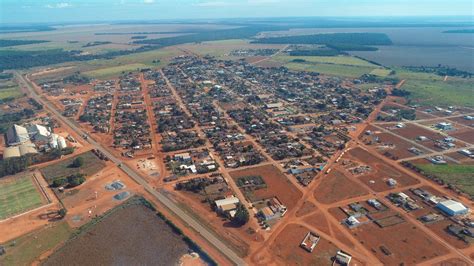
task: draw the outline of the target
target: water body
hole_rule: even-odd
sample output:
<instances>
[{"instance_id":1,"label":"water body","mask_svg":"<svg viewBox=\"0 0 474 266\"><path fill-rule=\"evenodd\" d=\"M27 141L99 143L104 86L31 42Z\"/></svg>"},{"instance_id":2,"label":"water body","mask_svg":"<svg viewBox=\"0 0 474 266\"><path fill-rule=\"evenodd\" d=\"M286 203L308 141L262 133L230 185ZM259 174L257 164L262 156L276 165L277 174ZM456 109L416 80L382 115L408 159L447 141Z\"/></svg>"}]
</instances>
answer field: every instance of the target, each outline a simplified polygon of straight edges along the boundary
<instances>
[{"instance_id":1,"label":"water body","mask_svg":"<svg viewBox=\"0 0 474 266\"><path fill-rule=\"evenodd\" d=\"M300 35L322 33L355 32L369 32L384 33L388 35L394 44L390 46L379 46L379 51L360 51L351 53L382 64L388 66L422 66L420 65L431 66L441 64L467 71L474 72L474 34L458 33L443 33L443 31L457 29L453 27L449 28L439 27L418 27L410 28L405 27L401 28L324 28L294 29L284 32L278 32L272 33L278 35ZM474 27L461 27L458 29L474 29Z\"/></svg>"}]
</instances>

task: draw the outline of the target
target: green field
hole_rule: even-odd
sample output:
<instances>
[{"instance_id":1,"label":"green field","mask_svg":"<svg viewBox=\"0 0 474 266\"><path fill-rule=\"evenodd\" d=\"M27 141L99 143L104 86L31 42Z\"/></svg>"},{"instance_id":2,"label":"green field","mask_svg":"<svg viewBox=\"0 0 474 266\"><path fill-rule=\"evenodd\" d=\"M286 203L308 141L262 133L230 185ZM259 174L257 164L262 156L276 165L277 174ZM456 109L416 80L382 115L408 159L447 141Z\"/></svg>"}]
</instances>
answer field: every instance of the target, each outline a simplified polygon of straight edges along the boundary
<instances>
[{"instance_id":1,"label":"green field","mask_svg":"<svg viewBox=\"0 0 474 266\"><path fill-rule=\"evenodd\" d=\"M73 231L68 225L66 221L54 223L52 225L29 234L24 235L12 241L3 244L6 250L6 254L0 257L0 265L30 265L45 252L54 248L59 244L67 240Z\"/></svg>"},{"instance_id":2,"label":"green field","mask_svg":"<svg viewBox=\"0 0 474 266\"><path fill-rule=\"evenodd\" d=\"M294 56L278 55L272 58L272 59L276 61L284 63L288 63L296 59L304 60L309 63L335 64L338 65L359 66L366 67L372 67L372 69L379 66L373 64L369 62L355 57L349 56Z\"/></svg>"},{"instance_id":3,"label":"green field","mask_svg":"<svg viewBox=\"0 0 474 266\"><path fill-rule=\"evenodd\" d=\"M25 176L16 176L7 178L0 181L0 220L16 215L35 208L40 206L43 204L42 197L40 193L35 186L33 179L29 174Z\"/></svg>"},{"instance_id":4,"label":"green field","mask_svg":"<svg viewBox=\"0 0 474 266\"><path fill-rule=\"evenodd\" d=\"M19 88L20 87L14 86L16 87L0 88L0 100L11 97L16 98L22 96L22 94Z\"/></svg>"},{"instance_id":5,"label":"green field","mask_svg":"<svg viewBox=\"0 0 474 266\"><path fill-rule=\"evenodd\" d=\"M403 69L396 69L396 76L401 79L405 79L406 81L402 88L411 92L410 99L418 103L428 105L439 105L443 106L458 105L474 107L474 83L473 79L468 79L453 77L449 77L447 81L443 81L443 77L433 74L413 72Z\"/></svg>"},{"instance_id":6,"label":"green field","mask_svg":"<svg viewBox=\"0 0 474 266\"><path fill-rule=\"evenodd\" d=\"M291 56L279 55L272 58L271 60L282 64L286 67L292 70L317 72L322 74L345 77L354 78L359 77L364 74L369 74L375 69L379 67L371 63L355 57L349 56ZM305 60L302 62L294 62L295 59Z\"/></svg>"},{"instance_id":7,"label":"green field","mask_svg":"<svg viewBox=\"0 0 474 266\"><path fill-rule=\"evenodd\" d=\"M57 178L66 177L73 174L80 173L84 174L87 176L93 175L105 167L105 163L101 160L95 155L89 151L71 158L64 160L48 166L41 169L40 170L48 182L51 183ZM82 157L84 161L83 165L80 167L71 167L72 161L78 157Z\"/></svg>"},{"instance_id":8,"label":"green field","mask_svg":"<svg viewBox=\"0 0 474 266\"><path fill-rule=\"evenodd\" d=\"M389 76L392 71L393 70L381 68L377 68L373 70L370 73L370 74L382 77L386 77Z\"/></svg>"},{"instance_id":9,"label":"green field","mask_svg":"<svg viewBox=\"0 0 474 266\"><path fill-rule=\"evenodd\" d=\"M434 175L446 182L454 185L472 197L474 197L474 165L440 165L424 164L420 164L416 166L418 167L427 173Z\"/></svg>"},{"instance_id":10,"label":"green field","mask_svg":"<svg viewBox=\"0 0 474 266\"><path fill-rule=\"evenodd\" d=\"M118 76L124 72L136 71L142 68L146 68L149 66L142 64L126 64L128 65L124 65L112 67L102 68L95 70L84 72L85 75L89 77L103 79Z\"/></svg>"}]
</instances>

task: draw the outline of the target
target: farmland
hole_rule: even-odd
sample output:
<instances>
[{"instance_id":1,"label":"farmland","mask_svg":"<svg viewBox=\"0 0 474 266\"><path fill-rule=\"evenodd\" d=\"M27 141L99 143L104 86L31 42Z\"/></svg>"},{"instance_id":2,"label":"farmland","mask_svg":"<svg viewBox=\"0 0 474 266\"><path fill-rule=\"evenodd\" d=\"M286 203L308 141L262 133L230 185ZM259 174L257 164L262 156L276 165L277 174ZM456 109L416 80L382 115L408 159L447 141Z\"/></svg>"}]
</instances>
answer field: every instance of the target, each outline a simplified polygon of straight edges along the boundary
<instances>
[{"instance_id":1,"label":"farmland","mask_svg":"<svg viewBox=\"0 0 474 266\"><path fill-rule=\"evenodd\" d=\"M472 197L474 197L474 184L472 181L474 178L474 165L439 165L423 164L419 164L418 167L428 174L434 175L448 183L454 184L457 187L468 194Z\"/></svg>"},{"instance_id":2,"label":"farmland","mask_svg":"<svg viewBox=\"0 0 474 266\"><path fill-rule=\"evenodd\" d=\"M117 207L100 219L90 223L81 228L76 236L68 241L45 261L45 265L57 265L72 264L79 261L84 264L126 264L132 262L139 264L150 264L159 261L164 265L171 265L177 263L180 257L187 253L188 245L161 219L150 209L140 204L126 204L121 207Z\"/></svg>"},{"instance_id":3,"label":"farmland","mask_svg":"<svg viewBox=\"0 0 474 266\"><path fill-rule=\"evenodd\" d=\"M0 180L0 221L11 216L33 209L42 205L45 201L34 182L33 177L31 173L24 174L20 174L6 178Z\"/></svg>"},{"instance_id":4,"label":"farmland","mask_svg":"<svg viewBox=\"0 0 474 266\"><path fill-rule=\"evenodd\" d=\"M0 100L2 100L8 98L16 98L21 96L22 94L19 88L20 87L10 87L6 88L0 88Z\"/></svg>"},{"instance_id":5,"label":"farmland","mask_svg":"<svg viewBox=\"0 0 474 266\"><path fill-rule=\"evenodd\" d=\"M135 64L129 64L118 66L112 67L102 68L95 70L84 72L85 75L94 78L108 78L121 75L123 72L127 72L136 71L142 68L146 68L147 66L143 64L137 64L139 63Z\"/></svg>"},{"instance_id":6,"label":"farmland","mask_svg":"<svg viewBox=\"0 0 474 266\"><path fill-rule=\"evenodd\" d=\"M87 152L77 156L58 162L43 168L40 170L43 174L48 182L53 182L55 179L68 176L76 173L80 173L84 174L88 176L93 174L99 171L105 167L105 163L96 156L91 152ZM82 166L78 167L73 167L71 166L75 158L82 157L84 162Z\"/></svg>"}]
</instances>

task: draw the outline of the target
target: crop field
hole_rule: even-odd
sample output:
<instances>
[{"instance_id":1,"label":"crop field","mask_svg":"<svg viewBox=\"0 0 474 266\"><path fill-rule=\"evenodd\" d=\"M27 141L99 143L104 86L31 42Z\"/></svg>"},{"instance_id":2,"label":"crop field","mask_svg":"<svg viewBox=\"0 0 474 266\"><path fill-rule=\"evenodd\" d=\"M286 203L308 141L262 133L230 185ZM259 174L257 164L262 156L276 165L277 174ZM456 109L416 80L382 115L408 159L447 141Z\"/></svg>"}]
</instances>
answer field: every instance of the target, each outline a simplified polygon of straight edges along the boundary
<instances>
[{"instance_id":1,"label":"crop field","mask_svg":"<svg viewBox=\"0 0 474 266\"><path fill-rule=\"evenodd\" d=\"M88 265L97 265L130 264L133 260L133 263L139 265L156 264L158 261L160 265L172 265L176 264L182 255L186 254L189 248L179 235L150 209L140 204L131 204L121 207L117 207L103 217L98 221L89 223L79 229L78 236L68 241L53 254L48 258L44 265L71 265L81 261L81 264Z\"/></svg>"},{"instance_id":2,"label":"crop field","mask_svg":"<svg viewBox=\"0 0 474 266\"><path fill-rule=\"evenodd\" d=\"M352 77L350 78L360 77L361 75L370 73L374 68L372 67L345 65L329 64L321 63L301 62L303 63L290 62L283 65L292 70L298 71L302 71L317 72L323 74L335 76Z\"/></svg>"},{"instance_id":3,"label":"crop field","mask_svg":"<svg viewBox=\"0 0 474 266\"><path fill-rule=\"evenodd\" d=\"M42 196L34 183L32 175L28 173L29 174L21 174L14 176L0 179L0 221L14 215L22 213L40 206L44 203Z\"/></svg>"},{"instance_id":4,"label":"crop field","mask_svg":"<svg viewBox=\"0 0 474 266\"><path fill-rule=\"evenodd\" d=\"M30 265L44 253L53 248L70 237L72 230L65 221L60 222L34 232L27 234L15 239L10 242L4 243L4 247L6 248L6 253L4 256L0 256L0 265L10 266L11 265Z\"/></svg>"},{"instance_id":5,"label":"crop field","mask_svg":"<svg viewBox=\"0 0 474 266\"><path fill-rule=\"evenodd\" d=\"M64 160L48 166L41 169L40 170L46 179L49 183L53 182L56 178L65 177L77 173L82 173L88 176L92 175L96 173L105 167L105 163L90 151L65 160ZM72 161L78 157L82 157L84 162L81 167L71 167Z\"/></svg>"},{"instance_id":6,"label":"crop field","mask_svg":"<svg viewBox=\"0 0 474 266\"><path fill-rule=\"evenodd\" d=\"M422 169L426 173L434 175L445 181L446 183L450 183L454 185L474 198L474 183L472 182L474 179L474 165L457 165L453 164L443 165L419 164L418 167Z\"/></svg>"}]
</instances>

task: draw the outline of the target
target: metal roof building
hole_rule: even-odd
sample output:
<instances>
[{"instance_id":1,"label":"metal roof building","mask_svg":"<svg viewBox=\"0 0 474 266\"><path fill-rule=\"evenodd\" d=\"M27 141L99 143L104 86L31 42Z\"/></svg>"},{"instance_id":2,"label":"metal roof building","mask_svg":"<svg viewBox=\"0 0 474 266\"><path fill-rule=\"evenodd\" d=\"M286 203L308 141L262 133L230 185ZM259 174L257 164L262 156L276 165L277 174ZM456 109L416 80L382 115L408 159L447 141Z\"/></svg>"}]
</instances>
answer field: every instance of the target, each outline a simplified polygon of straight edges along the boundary
<instances>
[{"instance_id":1,"label":"metal roof building","mask_svg":"<svg viewBox=\"0 0 474 266\"><path fill-rule=\"evenodd\" d=\"M452 200L447 200L439 202L436 206L436 207L445 213L450 216L454 216L458 215L467 214L469 210L469 209L459 202Z\"/></svg>"}]
</instances>

